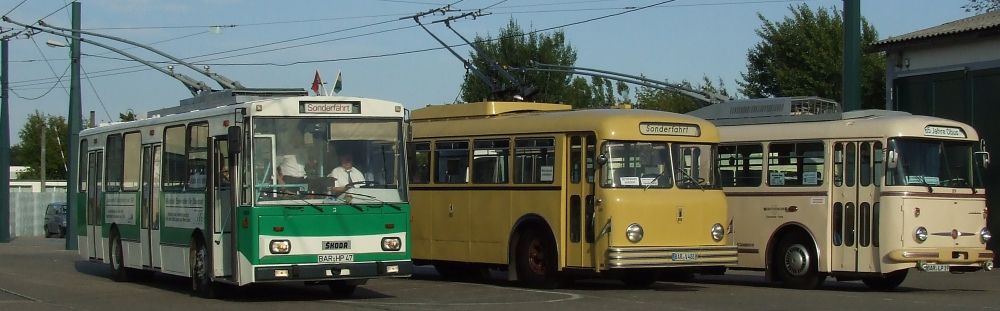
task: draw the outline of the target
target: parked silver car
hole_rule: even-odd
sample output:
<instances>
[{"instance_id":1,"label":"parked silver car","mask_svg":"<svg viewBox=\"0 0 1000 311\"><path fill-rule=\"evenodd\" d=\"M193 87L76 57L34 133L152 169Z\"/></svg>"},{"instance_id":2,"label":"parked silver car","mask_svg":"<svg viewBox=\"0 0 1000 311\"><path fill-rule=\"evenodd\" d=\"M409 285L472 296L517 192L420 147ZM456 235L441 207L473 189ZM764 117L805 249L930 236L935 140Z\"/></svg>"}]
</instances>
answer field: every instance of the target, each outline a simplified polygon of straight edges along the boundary
<instances>
[{"instance_id":1,"label":"parked silver car","mask_svg":"<svg viewBox=\"0 0 1000 311\"><path fill-rule=\"evenodd\" d=\"M43 227L45 233L45 237L47 238L55 236L62 238L66 236L66 220L67 204L64 202L54 202L47 205Z\"/></svg>"}]
</instances>

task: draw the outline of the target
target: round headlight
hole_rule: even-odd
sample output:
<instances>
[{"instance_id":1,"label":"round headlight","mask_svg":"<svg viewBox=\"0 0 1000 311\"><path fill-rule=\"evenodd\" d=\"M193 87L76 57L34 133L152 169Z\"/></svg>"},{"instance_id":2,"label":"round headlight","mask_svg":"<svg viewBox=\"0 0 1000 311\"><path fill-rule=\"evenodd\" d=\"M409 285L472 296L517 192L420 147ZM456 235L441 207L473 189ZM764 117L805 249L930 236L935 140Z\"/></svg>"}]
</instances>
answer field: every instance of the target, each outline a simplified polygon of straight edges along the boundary
<instances>
[{"instance_id":1,"label":"round headlight","mask_svg":"<svg viewBox=\"0 0 1000 311\"><path fill-rule=\"evenodd\" d=\"M724 227L719 223L717 223L712 226L711 233L712 239L717 242L718 242L722 240L725 234Z\"/></svg>"},{"instance_id":2,"label":"round headlight","mask_svg":"<svg viewBox=\"0 0 1000 311\"><path fill-rule=\"evenodd\" d=\"M991 233L988 228L984 227L980 232L981 242L985 244L986 243L990 241L991 237Z\"/></svg>"},{"instance_id":3,"label":"round headlight","mask_svg":"<svg viewBox=\"0 0 1000 311\"><path fill-rule=\"evenodd\" d=\"M643 230L641 226L637 223L633 223L627 227L626 234L629 241L636 243L640 241L643 237Z\"/></svg>"},{"instance_id":4,"label":"round headlight","mask_svg":"<svg viewBox=\"0 0 1000 311\"><path fill-rule=\"evenodd\" d=\"M923 242L927 240L928 234L927 230L923 227L918 227L915 231L915 237L918 242Z\"/></svg>"}]
</instances>

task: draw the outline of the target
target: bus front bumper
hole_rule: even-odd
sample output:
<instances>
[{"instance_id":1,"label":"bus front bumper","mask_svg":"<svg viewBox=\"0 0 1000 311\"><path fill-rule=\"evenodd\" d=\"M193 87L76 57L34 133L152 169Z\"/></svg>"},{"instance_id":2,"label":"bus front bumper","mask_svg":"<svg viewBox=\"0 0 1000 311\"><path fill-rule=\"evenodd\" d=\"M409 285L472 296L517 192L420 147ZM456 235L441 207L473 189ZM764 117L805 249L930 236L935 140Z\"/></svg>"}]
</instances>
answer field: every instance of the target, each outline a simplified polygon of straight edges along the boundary
<instances>
[{"instance_id":1,"label":"bus front bumper","mask_svg":"<svg viewBox=\"0 0 1000 311\"><path fill-rule=\"evenodd\" d=\"M989 250L974 248L928 248L924 249L900 249L889 252L888 257L895 262L904 263L916 263L919 270L926 270L923 266L932 265L978 265L987 271L992 270L993 266L994 253Z\"/></svg>"},{"instance_id":2,"label":"bus front bumper","mask_svg":"<svg viewBox=\"0 0 1000 311\"><path fill-rule=\"evenodd\" d=\"M254 270L256 282L283 281L317 281L359 279L390 277L406 277L412 275L413 265L411 261L393 261L383 262L370 262L325 264L283 265L256 267Z\"/></svg>"},{"instance_id":3,"label":"bus front bumper","mask_svg":"<svg viewBox=\"0 0 1000 311\"><path fill-rule=\"evenodd\" d=\"M728 266L734 266L737 262L737 248L733 246L696 246L692 247L613 247L608 249L607 258L610 268L662 268L685 267Z\"/></svg>"}]
</instances>

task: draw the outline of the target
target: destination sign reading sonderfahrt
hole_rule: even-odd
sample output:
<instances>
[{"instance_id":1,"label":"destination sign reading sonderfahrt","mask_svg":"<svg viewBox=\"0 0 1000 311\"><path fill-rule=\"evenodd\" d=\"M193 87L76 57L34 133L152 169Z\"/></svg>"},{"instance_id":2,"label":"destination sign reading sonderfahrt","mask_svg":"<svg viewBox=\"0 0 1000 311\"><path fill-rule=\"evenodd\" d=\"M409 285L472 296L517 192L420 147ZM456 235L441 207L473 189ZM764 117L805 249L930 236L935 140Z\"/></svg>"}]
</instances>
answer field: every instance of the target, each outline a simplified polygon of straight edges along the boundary
<instances>
[{"instance_id":1,"label":"destination sign reading sonderfahrt","mask_svg":"<svg viewBox=\"0 0 1000 311\"><path fill-rule=\"evenodd\" d=\"M646 135L659 135L682 136L691 136L695 137L700 136L700 129L698 125L690 124L660 123L640 123L640 133Z\"/></svg>"}]
</instances>

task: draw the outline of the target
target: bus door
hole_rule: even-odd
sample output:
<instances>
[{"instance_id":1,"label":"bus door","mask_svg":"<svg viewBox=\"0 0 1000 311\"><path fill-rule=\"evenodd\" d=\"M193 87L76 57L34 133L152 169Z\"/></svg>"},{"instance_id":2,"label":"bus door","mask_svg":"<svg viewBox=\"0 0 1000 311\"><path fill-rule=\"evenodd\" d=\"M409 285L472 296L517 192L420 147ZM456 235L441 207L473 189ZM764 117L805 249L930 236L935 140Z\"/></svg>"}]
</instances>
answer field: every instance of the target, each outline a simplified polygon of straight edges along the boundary
<instances>
[{"instance_id":1,"label":"bus door","mask_svg":"<svg viewBox=\"0 0 1000 311\"><path fill-rule=\"evenodd\" d=\"M873 270L878 261L872 248L872 205L876 198L877 189L873 180L874 159L873 142L835 142L834 147L834 189L831 196L833 205L832 266L834 271L869 272Z\"/></svg>"},{"instance_id":2,"label":"bus door","mask_svg":"<svg viewBox=\"0 0 1000 311\"><path fill-rule=\"evenodd\" d=\"M566 245L566 267L579 267L596 268L595 261L596 257L604 253L595 254L594 245L594 162L596 137L592 135L580 134L572 134L569 138L569 156L567 162L567 179L565 183L567 190L567 224L564 245Z\"/></svg>"},{"instance_id":3,"label":"bus door","mask_svg":"<svg viewBox=\"0 0 1000 311\"><path fill-rule=\"evenodd\" d=\"M157 268L161 267L159 223L158 217L159 211L159 171L161 144L144 145L142 156L142 171L140 213L142 218L141 223L140 237L142 246L142 267Z\"/></svg>"},{"instance_id":4,"label":"bus door","mask_svg":"<svg viewBox=\"0 0 1000 311\"><path fill-rule=\"evenodd\" d=\"M232 263L233 249L237 245L233 245L231 237L233 225L232 212L233 205L231 193L232 189L230 185L230 171L233 167L230 162L227 136L216 136L214 142L211 176L212 183L211 194L212 209L210 213L212 236L212 244L213 272L216 277L232 276Z\"/></svg>"},{"instance_id":5,"label":"bus door","mask_svg":"<svg viewBox=\"0 0 1000 311\"><path fill-rule=\"evenodd\" d=\"M100 200L101 196L99 183L101 182L102 171L103 154L102 150L88 153L86 166L88 170L87 181L87 189L83 189L87 192L87 203L85 207L87 257L93 259L103 259L103 251L101 235L101 231Z\"/></svg>"}]
</instances>

